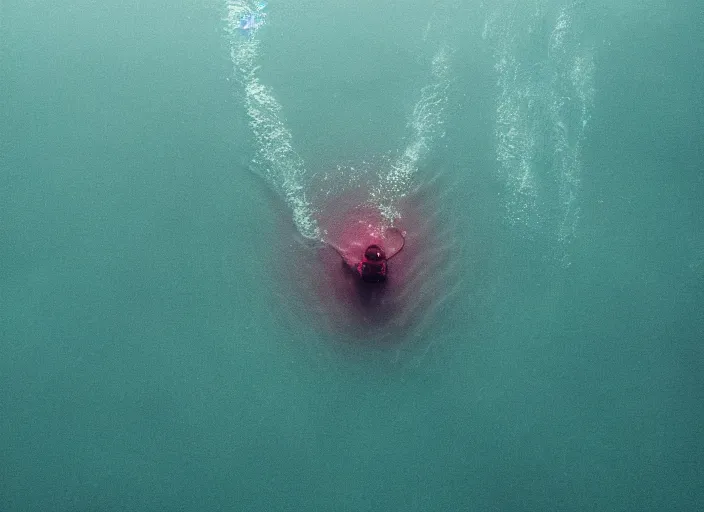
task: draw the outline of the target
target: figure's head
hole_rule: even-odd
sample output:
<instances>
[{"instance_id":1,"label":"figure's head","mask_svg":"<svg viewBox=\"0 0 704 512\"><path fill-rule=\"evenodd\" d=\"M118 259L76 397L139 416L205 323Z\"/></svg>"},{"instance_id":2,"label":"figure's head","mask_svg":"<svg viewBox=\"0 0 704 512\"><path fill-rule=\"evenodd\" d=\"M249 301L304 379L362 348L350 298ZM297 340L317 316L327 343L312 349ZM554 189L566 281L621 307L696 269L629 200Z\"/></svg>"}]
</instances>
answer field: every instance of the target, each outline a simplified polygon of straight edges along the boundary
<instances>
[{"instance_id":1,"label":"figure's head","mask_svg":"<svg viewBox=\"0 0 704 512\"><path fill-rule=\"evenodd\" d=\"M374 244L367 247L365 251L364 255L367 260L374 261L380 261L386 259L384 251L377 245Z\"/></svg>"}]
</instances>

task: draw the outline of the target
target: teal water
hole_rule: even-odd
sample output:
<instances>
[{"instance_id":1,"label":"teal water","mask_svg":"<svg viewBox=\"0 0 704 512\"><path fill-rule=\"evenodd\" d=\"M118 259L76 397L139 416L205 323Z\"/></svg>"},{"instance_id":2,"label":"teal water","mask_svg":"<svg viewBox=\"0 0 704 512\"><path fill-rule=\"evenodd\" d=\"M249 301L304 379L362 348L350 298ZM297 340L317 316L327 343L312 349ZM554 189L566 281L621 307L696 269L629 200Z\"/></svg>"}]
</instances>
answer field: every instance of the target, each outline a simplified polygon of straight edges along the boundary
<instances>
[{"instance_id":1,"label":"teal water","mask_svg":"<svg viewBox=\"0 0 704 512\"><path fill-rule=\"evenodd\" d=\"M333 5L319 1L269 3L264 24L251 37L236 31L224 0L174 3L75 1L54 4L3 0L0 11L0 511L305 510L691 511L704 509L704 350L703 125L704 35L699 5L650 1L610 5L551 2L362 2ZM315 222L326 197L352 185L368 184L371 198L392 213L407 199L427 224L407 238L417 253L409 311L416 317L393 344L351 343L329 325L303 262L316 259L320 235ZM441 268L427 268L422 257L426 238L439 246ZM266 93L247 96L254 76ZM232 53L254 44L257 51L238 58ZM252 9L254 4L230 1L231 9Z\"/></svg>"}]
</instances>

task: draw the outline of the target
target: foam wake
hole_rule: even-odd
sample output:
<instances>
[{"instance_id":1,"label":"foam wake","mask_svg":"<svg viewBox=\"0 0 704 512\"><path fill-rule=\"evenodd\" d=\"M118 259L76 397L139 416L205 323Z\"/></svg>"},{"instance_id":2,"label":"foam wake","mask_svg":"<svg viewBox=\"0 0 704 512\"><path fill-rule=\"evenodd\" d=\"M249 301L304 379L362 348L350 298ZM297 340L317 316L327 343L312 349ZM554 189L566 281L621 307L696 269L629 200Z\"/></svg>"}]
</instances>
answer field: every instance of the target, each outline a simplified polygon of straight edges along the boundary
<instances>
[{"instance_id":1,"label":"foam wake","mask_svg":"<svg viewBox=\"0 0 704 512\"><path fill-rule=\"evenodd\" d=\"M229 37L231 60L234 67L235 79L240 86L258 154L252 160L253 167L286 201L293 213L293 219L301 235L312 240L321 240L322 234L317 221L316 197L308 197L306 192L317 189L310 184L316 177L308 173L302 159L294 149L291 134L285 124L281 106L276 99L272 89L262 83L257 75L260 43L258 36L259 27L264 24L261 2L249 0L227 0L227 28ZM379 209L390 226L401 216L399 204L413 189L419 162L434 146L437 140L444 136L444 122L450 76L450 51L442 45L433 57L429 83L421 89L420 96L408 120L409 136L400 152L374 168L373 179L366 173L352 167L338 166L337 174L344 174L346 182L367 180L370 192L369 204ZM340 181L325 175L327 182Z\"/></svg>"},{"instance_id":2,"label":"foam wake","mask_svg":"<svg viewBox=\"0 0 704 512\"><path fill-rule=\"evenodd\" d=\"M549 226L557 243L557 257L568 266L567 247L574 237L579 218L579 194L582 170L581 157L586 128L593 105L593 78L594 68L592 52L580 44L578 31L573 28L575 5L562 8L557 14L548 33L542 29L549 17L540 1L527 12L514 8L500 9L487 18L483 36L494 45L498 87L495 130L498 173L507 186L505 204L508 219L512 224L525 227L527 234Z\"/></svg>"},{"instance_id":3,"label":"foam wake","mask_svg":"<svg viewBox=\"0 0 704 512\"><path fill-rule=\"evenodd\" d=\"M312 240L320 240L320 231L314 216L314 211L305 194L306 172L303 160L294 150L292 144L292 136L285 124L281 107L270 88L261 83L257 75L259 51L259 42L256 25L254 29L243 31L243 20L252 19L261 9L262 3L242 0L227 0L227 27L229 38L231 59L234 67L235 78L242 88L244 95L244 103L257 147L257 155L252 161L253 166L284 199L292 211L294 223L302 236Z\"/></svg>"},{"instance_id":4,"label":"foam wake","mask_svg":"<svg viewBox=\"0 0 704 512\"><path fill-rule=\"evenodd\" d=\"M421 89L419 101L415 105L408 122L408 127L411 133L403 150L381 173L378 185L372 192L372 199L380 209L385 218L390 222L400 217L398 203L412 191L419 161L433 148L436 141L444 136L444 124L450 78L450 59L448 47L442 46L433 57L430 83Z\"/></svg>"}]
</instances>

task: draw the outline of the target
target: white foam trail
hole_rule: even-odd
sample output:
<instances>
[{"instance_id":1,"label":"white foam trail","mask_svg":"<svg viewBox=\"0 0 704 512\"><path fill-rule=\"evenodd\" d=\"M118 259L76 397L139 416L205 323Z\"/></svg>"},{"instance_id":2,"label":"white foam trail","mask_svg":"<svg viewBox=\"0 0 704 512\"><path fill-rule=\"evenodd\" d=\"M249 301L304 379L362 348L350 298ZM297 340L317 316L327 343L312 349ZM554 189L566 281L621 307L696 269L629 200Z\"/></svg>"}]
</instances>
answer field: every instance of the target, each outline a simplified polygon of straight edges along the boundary
<instances>
[{"instance_id":1,"label":"white foam trail","mask_svg":"<svg viewBox=\"0 0 704 512\"><path fill-rule=\"evenodd\" d=\"M391 222L400 217L396 203L408 194L412 189L419 162L430 150L437 139L444 137L445 133L443 129L447 104L447 93L449 85L450 65L449 50L444 46L438 50L432 61L432 81L421 90L420 99L416 104L408 122L411 133L408 143L400 155L393 161L388 169L381 175L379 185L372 193L373 200L380 209L387 220Z\"/></svg>"},{"instance_id":2,"label":"white foam trail","mask_svg":"<svg viewBox=\"0 0 704 512\"><path fill-rule=\"evenodd\" d=\"M230 45L230 53L237 82L242 86L244 94L244 103L257 145L258 156L253 161L256 170L283 196L293 213L293 220L300 234L306 238L320 241L320 230L313 215L314 211L310 203L306 198L304 185L306 172L303 160L294 150L292 144L292 135L285 125L282 114L282 109L270 88L261 83L257 75L258 65L259 41L255 30L247 36L239 31L241 17L257 11L257 2L238 0L227 0L227 15L226 19Z\"/></svg>"},{"instance_id":3,"label":"white foam trail","mask_svg":"<svg viewBox=\"0 0 704 512\"><path fill-rule=\"evenodd\" d=\"M495 135L497 139L496 149L500 172L507 183L508 193L507 205L510 212L509 219L514 223L530 224L536 209L536 189L533 158L536 146L536 135L529 111L532 106L532 88L520 85L515 56L504 53L496 66L499 76L500 95L497 102Z\"/></svg>"},{"instance_id":4,"label":"white foam trail","mask_svg":"<svg viewBox=\"0 0 704 512\"><path fill-rule=\"evenodd\" d=\"M499 91L496 106L496 151L500 175L506 183L507 193L505 204L509 221L530 229L543 229L552 222L555 237L559 242L562 264L569 265L566 247L574 238L579 217L579 196L582 168L581 156L586 127L593 105L593 78L594 68L591 52L580 45L573 27L573 4L561 10L547 39L543 55L526 52L527 43L536 41L536 31L546 17L539 1L532 16L522 16L518 10L502 10L491 14L486 21L483 36L495 44ZM558 211L557 218L548 219L553 211ZM527 18L527 28L520 23Z\"/></svg>"},{"instance_id":5,"label":"white foam trail","mask_svg":"<svg viewBox=\"0 0 704 512\"><path fill-rule=\"evenodd\" d=\"M558 174L559 184L559 198L562 216L558 226L558 236L563 248L574 239L580 211L578 198L581 185L582 164L581 157L586 127L591 115L594 92L593 80L594 66L591 53L587 51L575 51L574 32L572 28L572 17L567 8L562 8L550 38L550 58L554 63L549 110L551 123L553 127L553 167ZM569 265L566 253L562 253L562 264Z\"/></svg>"}]
</instances>

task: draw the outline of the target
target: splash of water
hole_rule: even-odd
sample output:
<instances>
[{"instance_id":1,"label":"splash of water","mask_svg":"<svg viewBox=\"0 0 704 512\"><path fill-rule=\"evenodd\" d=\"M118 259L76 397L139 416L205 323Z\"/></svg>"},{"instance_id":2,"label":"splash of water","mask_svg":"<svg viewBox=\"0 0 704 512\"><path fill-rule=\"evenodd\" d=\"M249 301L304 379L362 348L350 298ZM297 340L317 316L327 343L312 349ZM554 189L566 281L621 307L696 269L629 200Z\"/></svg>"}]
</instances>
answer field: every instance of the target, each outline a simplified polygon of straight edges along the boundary
<instances>
[{"instance_id":1,"label":"splash of water","mask_svg":"<svg viewBox=\"0 0 704 512\"><path fill-rule=\"evenodd\" d=\"M236 79L244 92L244 103L257 147L257 156L252 160L253 166L286 201L293 213L294 221L300 234L309 240L321 240L324 236L316 220L317 210L307 196L311 179L302 159L294 149L291 133L285 125L282 109L271 89L260 81L257 74L259 53L259 29L263 23L262 10L265 5L251 0L227 0L227 24L230 46L230 52ZM430 83L424 87L408 121L409 135L404 148L395 158L388 158L381 167L375 168L374 181L369 183L369 205L378 209L389 226L402 216L398 205L412 190L420 161L444 135L443 126L447 104L447 93L450 81L450 50L442 45L433 57ZM364 176L353 168L338 167L338 171L361 180ZM249 27L243 35L243 26Z\"/></svg>"},{"instance_id":2,"label":"splash of water","mask_svg":"<svg viewBox=\"0 0 704 512\"><path fill-rule=\"evenodd\" d=\"M258 74L260 35L266 33L266 26L259 25L242 33L243 26L250 27L257 6L250 0L227 0L227 21L231 58L257 150L252 166L288 203L298 230L304 238L323 243L317 259L305 257L297 265L312 277L309 283L332 326L342 327L341 335L356 337L361 333L364 340L389 341L400 339L413 326L419 326L418 342L425 337L419 334L430 328L435 313L457 294L460 281L449 260L454 234L447 232L453 222L437 220L440 212L431 201L422 201L422 194L432 192L417 181L421 162L443 136L450 81L450 50L442 45L433 56L429 83L422 88L407 123L408 135L400 151L372 157L347 165L328 166L317 173L309 173L294 147L291 133L286 126L282 110L271 89L260 81ZM360 279L353 271L369 243L379 243L393 260L393 268L384 288L360 288ZM421 255L429 257L435 267L431 275ZM452 283L449 289L437 286L438 280ZM410 193L416 201L411 210ZM342 269L340 255L346 264Z\"/></svg>"}]
</instances>

